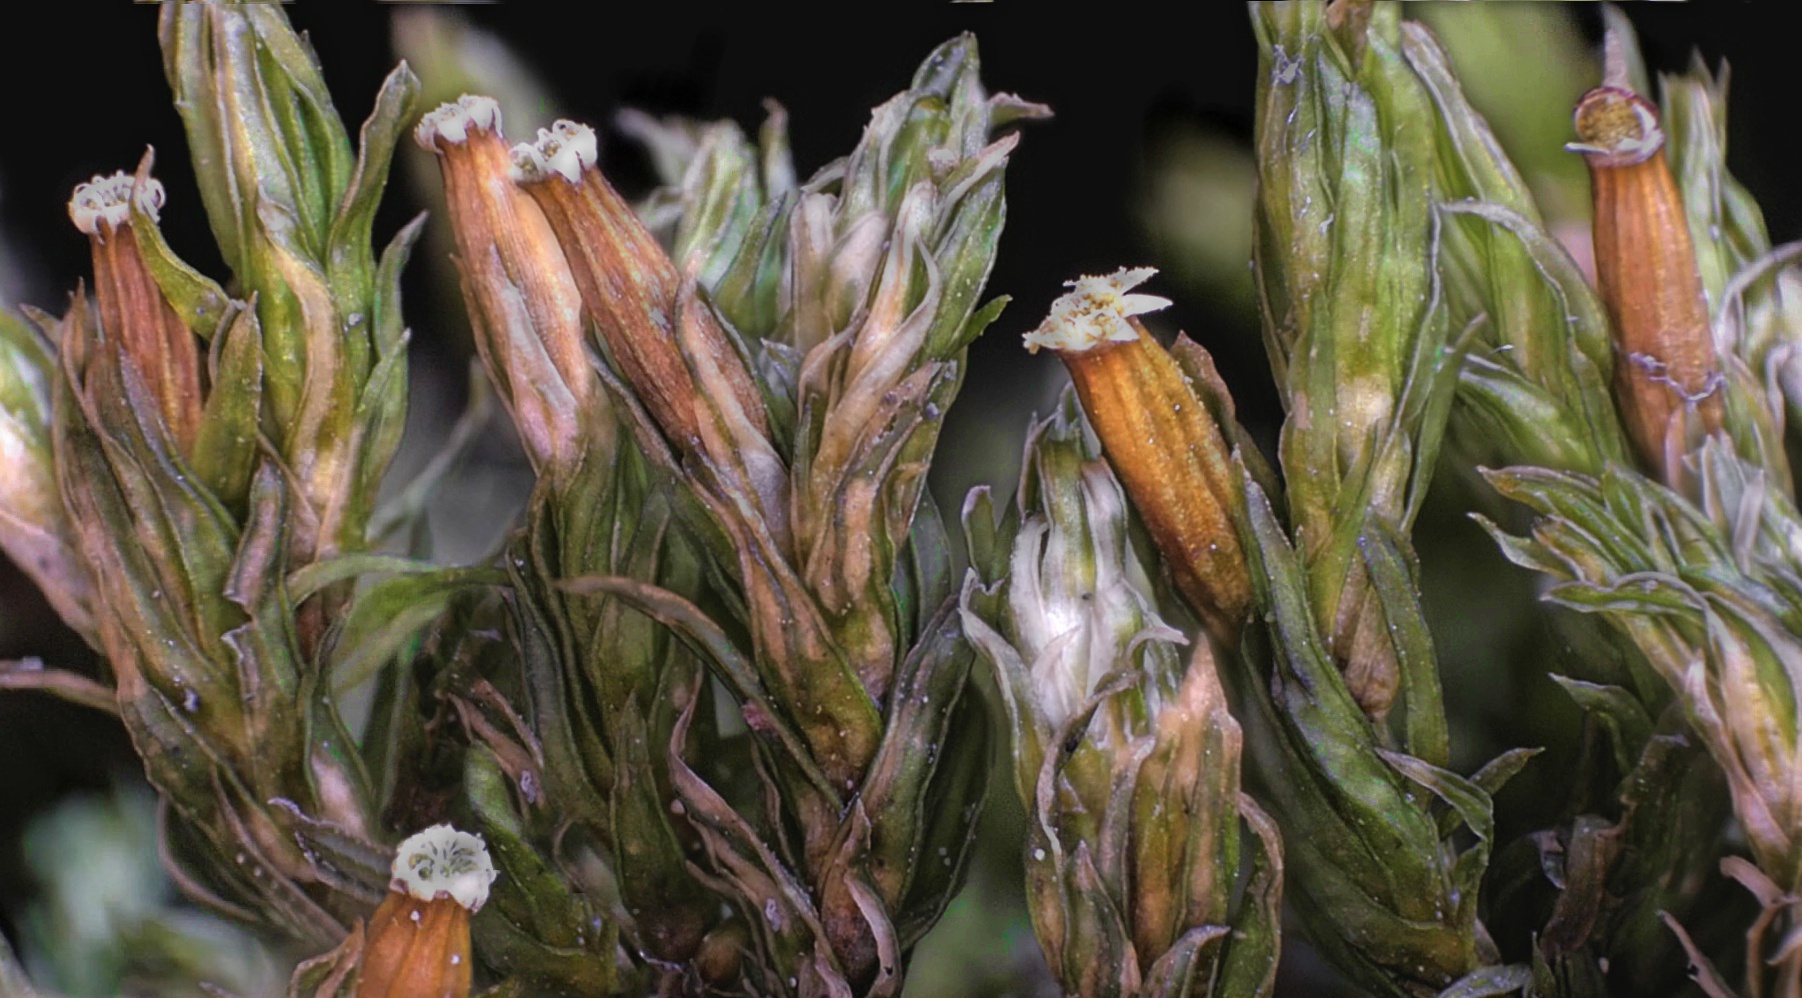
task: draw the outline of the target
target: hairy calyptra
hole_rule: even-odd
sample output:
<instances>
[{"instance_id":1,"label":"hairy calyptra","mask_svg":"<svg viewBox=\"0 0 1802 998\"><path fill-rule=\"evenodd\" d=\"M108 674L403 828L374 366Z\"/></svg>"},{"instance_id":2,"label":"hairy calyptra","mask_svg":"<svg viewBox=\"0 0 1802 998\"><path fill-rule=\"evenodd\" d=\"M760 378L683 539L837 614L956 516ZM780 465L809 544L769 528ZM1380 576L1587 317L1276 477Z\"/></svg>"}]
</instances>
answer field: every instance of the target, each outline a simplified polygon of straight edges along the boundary
<instances>
[{"instance_id":1,"label":"hairy calyptra","mask_svg":"<svg viewBox=\"0 0 1802 998\"><path fill-rule=\"evenodd\" d=\"M1625 87L1605 86L1589 91L1577 105L1574 118L1579 141L1569 147L1584 154L1592 180L1594 249L1599 290L1613 322L1616 347L1615 393L1622 420L1642 457L1665 483L1676 486L1683 480L1682 457L1706 434L1719 430L1722 422L1721 375L1715 359L1708 310L1684 206L1664 152L1664 138L1654 106Z\"/></svg>"},{"instance_id":2,"label":"hairy calyptra","mask_svg":"<svg viewBox=\"0 0 1802 998\"><path fill-rule=\"evenodd\" d=\"M1150 268L1139 268L1068 282L1073 291L1055 301L1045 322L1024 337L1029 350L1052 349L1065 364L1108 458L1165 557L1180 592L1216 635L1227 637L1235 632L1250 603L1250 581L1229 509L1244 502L1223 435L1172 356L1149 335L1134 316L1170 305L1163 297L1126 293L1156 272Z\"/></svg>"},{"instance_id":3,"label":"hairy calyptra","mask_svg":"<svg viewBox=\"0 0 1802 998\"><path fill-rule=\"evenodd\" d=\"M703 436L693 394L698 390L721 390L737 398L745 416L761 433L765 431L762 402L750 375L715 322L704 320L698 338L719 369L719 384L699 385L677 347L683 280L674 263L596 167L597 145L592 128L574 122L560 121L541 133L537 142L513 147L513 176L539 203L563 247L583 300L624 374L668 435L682 447L695 447Z\"/></svg>"},{"instance_id":4,"label":"hairy calyptra","mask_svg":"<svg viewBox=\"0 0 1802 998\"><path fill-rule=\"evenodd\" d=\"M139 178L121 171L109 177L97 176L74 190L68 209L76 228L90 238L101 327L117 339L156 399L172 436L182 451L191 450L198 430L201 410L200 367L195 337L162 294L135 241L132 224L133 206L155 220L165 198L163 184L149 177L146 169Z\"/></svg>"},{"instance_id":5,"label":"hairy calyptra","mask_svg":"<svg viewBox=\"0 0 1802 998\"><path fill-rule=\"evenodd\" d=\"M467 95L424 116L413 131L417 144L436 155L442 170L451 229L456 240L459 271L469 314L477 329L476 345L514 419L534 466L567 474L580 460L585 434L609 429L610 421L582 418L602 403L600 384L583 338L581 297L555 236L533 199L512 182L512 158L504 139L498 103L490 97Z\"/></svg>"},{"instance_id":6,"label":"hairy calyptra","mask_svg":"<svg viewBox=\"0 0 1802 998\"><path fill-rule=\"evenodd\" d=\"M441 824L426 829L402 841L393 861L391 890L370 919L355 998L467 998L471 984L471 945L469 918L484 905L496 873L481 837Z\"/></svg>"}]
</instances>

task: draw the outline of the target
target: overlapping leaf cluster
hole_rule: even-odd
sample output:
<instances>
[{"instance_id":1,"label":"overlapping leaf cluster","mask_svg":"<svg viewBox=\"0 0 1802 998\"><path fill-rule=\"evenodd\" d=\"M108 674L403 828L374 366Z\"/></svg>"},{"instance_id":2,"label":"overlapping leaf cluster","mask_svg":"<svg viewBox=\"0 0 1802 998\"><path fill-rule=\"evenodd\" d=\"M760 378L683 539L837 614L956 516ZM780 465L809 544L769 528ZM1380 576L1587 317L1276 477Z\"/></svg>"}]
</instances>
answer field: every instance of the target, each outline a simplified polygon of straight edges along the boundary
<instances>
[{"instance_id":1,"label":"overlapping leaf cluster","mask_svg":"<svg viewBox=\"0 0 1802 998\"><path fill-rule=\"evenodd\" d=\"M1069 993L1089 996L1272 994L1279 949L1283 870L1282 847L1270 818L1240 788L1241 729L1232 717L1206 638L1184 653L1185 637L1163 620L1145 554L1134 540L1125 492L1100 455L1070 392L1057 411L1033 427L1016 501L997 522L987 489L973 491L963 516L973 567L962 594L964 628L993 669L1013 740L1013 772L1029 821L1025 852L1029 908L1054 974Z\"/></svg>"},{"instance_id":2,"label":"overlapping leaf cluster","mask_svg":"<svg viewBox=\"0 0 1802 998\"><path fill-rule=\"evenodd\" d=\"M1478 895L1493 837L1490 792L1525 760L1519 753L1504 756L1472 779L1454 774L1433 646L1421 607L1409 530L1431 478L1459 369L1439 267L1440 230L1431 190L1437 151L1429 90L1405 58L1399 10L1383 5L1267 4L1252 10L1260 47L1256 271L1271 362L1288 411L1279 447L1285 495L1272 495L1249 479L1245 543L1262 624L1251 626L1243 653L1248 746L1285 844L1292 893L1315 941L1366 987L1398 995L1442 988L1498 960L1477 920Z\"/></svg>"},{"instance_id":3,"label":"overlapping leaf cluster","mask_svg":"<svg viewBox=\"0 0 1802 998\"><path fill-rule=\"evenodd\" d=\"M1648 444L1618 372L1648 356L1622 344L1618 254L1590 279L1464 90L1439 41L1391 4L1254 3L1258 50L1254 280L1284 418L1274 471L1265 467L1205 352L1185 338L1166 351L1136 318L1164 300L1131 292L1149 268L1075 281L1125 332L1068 352L1080 388L1032 431L1018 495L998 518L984 490L964 510L971 575L954 587L951 540L925 481L972 343L1006 302L982 299L1006 213L1003 174L1033 105L983 88L974 39L948 41L873 116L851 154L801 178L776 104L752 142L738 126L623 116L664 182L635 212L611 187L570 122L507 154L494 102L465 97L415 134L443 163L460 276L482 364L537 476L522 522L492 562L457 568L373 552L414 525L434 480L480 430L485 392L430 471L383 510L376 501L408 401L398 282L419 222L373 252L374 213L417 83L398 67L353 145L308 47L274 6L169 3L159 25L165 60L228 281L199 274L162 241L150 161L104 184L117 214L93 230L96 296L31 326L0 316L0 543L107 662L104 678L0 662L0 686L44 689L120 716L160 797L166 862L189 896L327 951L295 974L295 994L350 994L365 915L387 880L385 843L448 817L482 832L503 875L472 925L483 978L513 992L898 995L909 955L958 887L987 785L991 732L971 671L991 667L1026 827L1026 905L1057 982L1081 996L1272 993L1284 883L1317 950L1363 987L1385 995L1593 995L1669 988L1685 947L1710 994L1728 993L1702 924L1717 867L1753 895L1743 986L1802 989L1802 719L1802 538L1786 423L1802 410L1802 249L1772 246L1756 203L1725 169L1725 78L1700 66L1660 81L1662 137L1707 318L1710 419ZM1560 689L1579 707L1581 756L1545 828L1498 844L1494 794L1533 754L1521 749L1459 774L1412 531L1444 454L1458 471L1489 463L1484 523L1509 560L1550 578ZM1619 15L1609 12L1612 87L1650 88ZM1180 584L1201 557L1233 586L1217 607ZM1204 467L1206 517L1155 490ZM354 734L337 699L372 678L372 718ZM1204 626L1191 636L1160 575L1159 560ZM30 988L0 948L0 990Z\"/></svg>"},{"instance_id":4,"label":"overlapping leaf cluster","mask_svg":"<svg viewBox=\"0 0 1802 998\"><path fill-rule=\"evenodd\" d=\"M211 219L234 275L228 290L175 257L158 231L149 155L132 176L109 181L123 213L93 233L97 307L78 294L62 320L38 319L57 352L58 371L47 370L43 344L8 322L10 409L35 401L40 425L20 463L22 504L9 500L9 550L26 552L65 618L105 654L111 688L77 677L44 673L41 685L120 714L162 799L166 854L188 893L240 916L318 943L335 941L382 883L380 800L366 759L335 708L334 667L345 652L329 622L348 597L323 559L367 549L381 476L397 443L405 407L406 364L397 280L417 225L402 231L378 261L370 246L372 220L415 81L403 66L389 76L355 151L331 104L310 51L274 8L165 7L161 27L169 74L190 132ZM190 380L166 381L164 365L186 357ZM44 471L52 470L57 509L44 510Z\"/></svg>"},{"instance_id":5,"label":"overlapping leaf cluster","mask_svg":"<svg viewBox=\"0 0 1802 998\"><path fill-rule=\"evenodd\" d=\"M1004 215L1001 172L1016 137L995 132L1042 109L982 90L973 39L960 38L936 50L903 93L879 107L853 153L798 183L777 108L754 149L734 126L629 119L672 181L643 212L675 266L644 258L655 249L597 172L569 182L588 193L568 202L559 176L521 185L541 204L582 287L594 334L586 346L611 403L577 418L587 449L575 457L533 452L547 406L522 397L547 385L526 366L552 334L497 314L478 314L479 343L540 470L540 483L509 567L518 590L514 629L523 657L505 684L523 699L522 728L510 731L499 704L457 694L466 721L482 717L469 788L518 887L497 886L498 903L576 890L653 976L766 993L892 993L901 983L902 957L940 912L959 878L986 776L983 713L964 696L970 660L954 611L945 530L923 484L943 415L962 380L964 350L1001 307L978 307ZM549 953L511 955L496 942L500 963L529 976L558 977ZM566 935L603 962L611 951L571 908ZM549 863L551 842L586 851L587 863ZM460 234L466 290L481 279ZM583 281L607 283L620 298L596 301ZM517 924L525 936L548 929L542 914ZM567 888L532 886L561 871Z\"/></svg>"},{"instance_id":6,"label":"overlapping leaf cluster","mask_svg":"<svg viewBox=\"0 0 1802 998\"><path fill-rule=\"evenodd\" d=\"M1628 635L1628 648L1574 662L1578 677L1554 677L1596 723L1603 745L1570 796L1577 809L1538 840L1539 863L1560 872L1558 898L1534 954L1536 987L1545 993L1598 994L1609 974L1648 987L1673 970L1662 913L1689 910L1723 845L1713 769L1697 752L1698 742L1725 769L1739 819L1753 840L1761 820L1749 796L1753 783L1773 791L1774 770L1748 777L1717 700L1732 684L1718 672L1712 596L1691 587L1690 576L1718 580L1727 592L1769 592L1761 581L1732 582L1785 550L1757 537L1762 519L1785 523L1792 488L1783 441L1793 329L1791 252L1772 249L1757 206L1725 169L1725 85L1701 65L1662 80L1664 136L1713 326L1712 354L1721 371L1725 435L1690 457L1700 508L1636 470L1609 395L1609 373L1618 362L1602 302L1547 224L1480 116L1471 110L1429 33L1409 27L1405 49L1432 90L1442 129L1438 193L1446 199L1445 264L1454 312L1478 327L1461 375L1455 433L1464 452L1524 466L1490 474L1491 484L1540 515L1526 540L1491 527L1510 559L1565 581L1548 596L1556 604L1597 615L1614 626L1560 618L1565 639L1595 652ZM1646 83L1623 18L1610 14L1610 30L1631 78ZM1790 867L1779 842L1764 842L1752 850L1774 880ZM1791 692L1762 690L1758 708L1782 714Z\"/></svg>"}]
</instances>

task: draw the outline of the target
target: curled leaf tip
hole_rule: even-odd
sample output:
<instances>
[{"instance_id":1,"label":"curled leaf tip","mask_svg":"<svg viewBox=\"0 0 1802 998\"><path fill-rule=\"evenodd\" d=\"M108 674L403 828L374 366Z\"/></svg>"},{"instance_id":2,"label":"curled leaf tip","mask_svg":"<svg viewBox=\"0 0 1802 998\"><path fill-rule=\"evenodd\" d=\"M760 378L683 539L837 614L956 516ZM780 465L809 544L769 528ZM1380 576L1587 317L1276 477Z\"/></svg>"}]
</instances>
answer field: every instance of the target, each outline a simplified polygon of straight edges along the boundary
<instances>
[{"instance_id":1,"label":"curled leaf tip","mask_svg":"<svg viewBox=\"0 0 1802 998\"><path fill-rule=\"evenodd\" d=\"M87 235L100 234L99 227L103 221L110 231L128 222L131 216L131 204L134 196L139 206L155 221L159 219L159 212L165 200L164 185L153 179L147 179L140 188L133 176L122 170L109 177L96 175L89 181L76 186L68 206L70 217L78 230Z\"/></svg>"},{"instance_id":2,"label":"curled leaf tip","mask_svg":"<svg viewBox=\"0 0 1802 998\"><path fill-rule=\"evenodd\" d=\"M1086 275L1065 285L1075 289L1054 301L1046 319L1039 327L1025 335L1024 342L1029 351L1035 353L1042 347L1061 352L1078 352L1091 349L1105 343L1135 341L1139 335L1128 318L1168 307L1173 303L1164 297L1127 293L1157 273L1155 267L1121 268L1111 275Z\"/></svg>"},{"instance_id":3,"label":"curled leaf tip","mask_svg":"<svg viewBox=\"0 0 1802 998\"><path fill-rule=\"evenodd\" d=\"M552 174L560 175L569 182L576 183L584 170L594 167L598 160L598 141L593 128L568 120L559 120L548 129L539 129L537 141L516 145L512 151L512 177L517 182L530 183L548 180Z\"/></svg>"},{"instance_id":4,"label":"curled leaf tip","mask_svg":"<svg viewBox=\"0 0 1802 998\"><path fill-rule=\"evenodd\" d=\"M490 885L498 875L481 836L461 831L448 824L438 824L415 834L401 843L391 866L392 889L426 902L446 895L469 911L476 912L486 903Z\"/></svg>"},{"instance_id":5,"label":"curled leaf tip","mask_svg":"<svg viewBox=\"0 0 1802 998\"><path fill-rule=\"evenodd\" d=\"M454 102L447 102L423 116L415 128L414 135L416 142L428 151L436 151L439 139L454 145L464 143L472 130L498 133L501 129L501 112L498 102L491 97L465 94Z\"/></svg>"}]
</instances>

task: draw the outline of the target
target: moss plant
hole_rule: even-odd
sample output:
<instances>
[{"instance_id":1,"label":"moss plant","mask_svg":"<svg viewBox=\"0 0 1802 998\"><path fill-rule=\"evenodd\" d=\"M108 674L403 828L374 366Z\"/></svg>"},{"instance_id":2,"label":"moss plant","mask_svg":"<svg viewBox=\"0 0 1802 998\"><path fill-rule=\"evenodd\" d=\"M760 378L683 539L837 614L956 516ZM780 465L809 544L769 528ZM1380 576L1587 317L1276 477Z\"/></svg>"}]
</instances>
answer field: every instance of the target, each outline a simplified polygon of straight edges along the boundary
<instances>
[{"instance_id":1,"label":"moss plant","mask_svg":"<svg viewBox=\"0 0 1802 998\"><path fill-rule=\"evenodd\" d=\"M1008 175L1052 168L1034 156L1052 109L992 87L971 33L940 43L879 103L842 157L799 163L780 104L756 127L622 112L658 183L642 200L601 122L507 120L542 89L513 59L468 60L479 30L410 15L403 33L436 77L481 88L427 108L406 62L384 78L358 128L338 114L319 57L279 4L165 3L155 31L197 191L151 151L68 192L68 218L92 265L59 314L0 312L0 546L92 654L93 664L0 661L0 691L49 693L108 715L129 738L155 799L155 863L125 864L141 897L83 912L81 848L111 862L132 809L69 811L33 833L50 893L25 915L25 960L0 938L0 996L164 988L218 939L258 938L268 956L230 964L249 981L280 960L294 998L569 995L896 996L921 960L977 855L988 857L956 923L979 926L1000 881L1015 884L1019 924L993 936L1038 944L1010 985L1094 998L1241 998L1338 987L1397 998L1670 994L1802 996L1802 536L1788 420L1802 408L1802 249L1773 245L1755 198L1725 168L1725 72L1648 76L1626 18L1608 9L1602 51L1497 52L1456 28L1456 60L1403 4L1300 0L1249 5L1256 78L1250 151L1210 158L1254 179L1237 225L1159 215L1152 226L1177 259L1068 262L1069 293L1022 317L989 289L1008 216ZM995 326L1058 358L1072 385L1028 430L1018 483L990 483L945 511L929 485L979 338ZM402 272L427 225L452 252L433 289L464 308L477 362L470 411L414 480L390 482L410 399ZM471 447L515 439L532 485L493 551L437 560L425 508ZM1281 426L1249 428L1215 354L1164 326L1182 287L1253 291ZM1547 634L1482 681L1549 709L1496 722L1458 710L1461 637L1434 609L1451 600ZM442 176L443 212L380 231L390 162L403 147ZM1485 558L1530 572L1542 601L1523 608L1476 584L1451 596L1422 589L1438 561ZM1537 85L1490 123L1466 95L1498 101L1497 66L1532 72L1600 84L1549 111ZM204 216L217 249L215 273L175 252L163 227ZM1202 272L1233 253L1206 241L1250 232L1250 285ZM160 916L164 885L243 928ZM1198 182L1167 150L1155 204ZM1023 826L984 844L978 819L993 803ZM1523 39L1566 16L1544 9L1494 37ZM1426 523L1451 514L1470 529L1445 551ZM1572 116L1565 150L1540 148L1550 114ZM1074 181L1065 207L1117 196Z\"/></svg>"}]
</instances>

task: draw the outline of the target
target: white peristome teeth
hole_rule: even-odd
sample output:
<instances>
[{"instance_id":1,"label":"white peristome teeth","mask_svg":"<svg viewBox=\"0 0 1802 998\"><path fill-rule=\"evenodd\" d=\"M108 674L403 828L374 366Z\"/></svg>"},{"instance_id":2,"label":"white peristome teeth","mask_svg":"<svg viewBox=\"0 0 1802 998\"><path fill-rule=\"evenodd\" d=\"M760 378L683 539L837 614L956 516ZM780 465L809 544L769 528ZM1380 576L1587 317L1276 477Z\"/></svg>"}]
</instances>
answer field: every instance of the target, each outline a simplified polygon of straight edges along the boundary
<instances>
[{"instance_id":1,"label":"white peristome teeth","mask_svg":"<svg viewBox=\"0 0 1802 998\"><path fill-rule=\"evenodd\" d=\"M497 101L490 97L465 94L453 103L446 103L422 117L415 129L414 135L417 143L429 151L434 150L436 140L440 138L452 144L460 144L467 141L470 130L477 130L498 133L501 129L501 112Z\"/></svg>"},{"instance_id":2,"label":"white peristome teeth","mask_svg":"<svg viewBox=\"0 0 1802 998\"><path fill-rule=\"evenodd\" d=\"M1665 136L1654 108L1642 98L1630 93L1604 91L1603 101L1628 101L1637 125L1637 134L1599 135L1592 141L1586 139L1564 144L1567 151L1606 157L1606 162L1616 165L1627 165L1642 162L1660 150L1665 143ZM1586 97L1583 103L1587 105L1592 98Z\"/></svg>"},{"instance_id":3,"label":"white peristome teeth","mask_svg":"<svg viewBox=\"0 0 1802 998\"><path fill-rule=\"evenodd\" d=\"M1641 136L1636 140L1625 142L1621 151L1639 155L1649 156L1663 146L1664 136L1658 119L1651 108L1642 103L1636 103L1632 106L1641 128Z\"/></svg>"},{"instance_id":4,"label":"white peristome teeth","mask_svg":"<svg viewBox=\"0 0 1802 998\"><path fill-rule=\"evenodd\" d=\"M595 166L598 161L598 141L593 128L568 120L559 120L548 129L540 129L536 143L521 143L512 149L512 176L516 181L531 182L545 180L554 172L572 183L578 182L584 170Z\"/></svg>"},{"instance_id":5,"label":"white peristome teeth","mask_svg":"<svg viewBox=\"0 0 1802 998\"><path fill-rule=\"evenodd\" d=\"M1143 283L1157 272L1154 267L1120 269L1111 275L1099 276L1088 275L1065 284L1075 290L1055 300L1044 323L1023 337L1030 352L1045 348L1063 352L1081 352L1109 342L1129 342L1137 339L1137 330L1127 321L1129 317L1162 309L1172 305L1171 300L1159 296L1126 293L1131 289Z\"/></svg>"},{"instance_id":6,"label":"white peristome teeth","mask_svg":"<svg viewBox=\"0 0 1802 998\"><path fill-rule=\"evenodd\" d=\"M70 216L77 229L86 235L98 234L100 223L105 222L109 229L116 229L131 219L131 201L135 195L138 205L154 221L158 221L160 209L165 202L165 190L160 182L149 178L140 190L131 174L120 171L109 177L97 176L75 188L68 207Z\"/></svg>"},{"instance_id":7,"label":"white peristome teeth","mask_svg":"<svg viewBox=\"0 0 1802 998\"><path fill-rule=\"evenodd\" d=\"M487 900L490 884L499 876L480 836L458 830L447 823L428 828L404 840L399 847L391 867L393 889L423 901L449 897L471 912L479 910Z\"/></svg>"},{"instance_id":8,"label":"white peristome teeth","mask_svg":"<svg viewBox=\"0 0 1802 998\"><path fill-rule=\"evenodd\" d=\"M1657 117L1650 108L1636 102L1632 107L1640 127L1640 134L1635 137L1624 137L1611 143L1570 142L1565 144L1565 150L1573 152L1628 158L1632 161L1639 161L1649 157L1663 146L1665 137Z\"/></svg>"}]
</instances>

